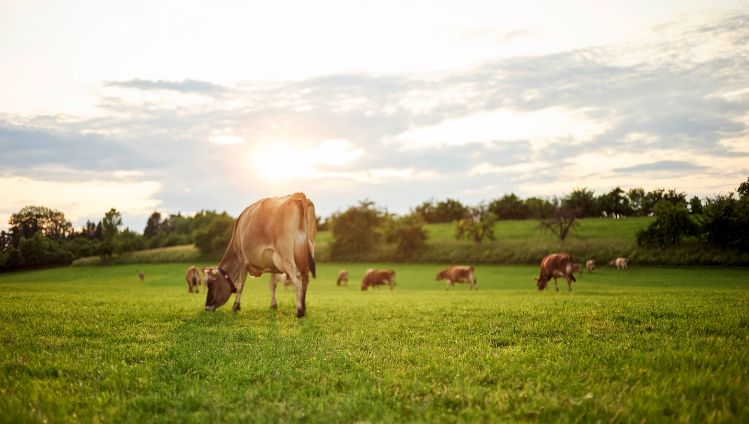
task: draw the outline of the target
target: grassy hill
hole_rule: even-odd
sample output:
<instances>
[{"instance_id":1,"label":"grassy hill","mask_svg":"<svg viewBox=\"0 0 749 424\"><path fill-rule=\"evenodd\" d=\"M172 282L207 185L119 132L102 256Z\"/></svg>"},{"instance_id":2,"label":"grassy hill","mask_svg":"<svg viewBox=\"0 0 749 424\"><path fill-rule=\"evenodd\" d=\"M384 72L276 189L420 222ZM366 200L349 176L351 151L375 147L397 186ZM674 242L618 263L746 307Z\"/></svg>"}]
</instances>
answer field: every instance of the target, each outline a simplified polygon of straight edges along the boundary
<instances>
[{"instance_id":1,"label":"grassy hill","mask_svg":"<svg viewBox=\"0 0 749 424\"><path fill-rule=\"evenodd\" d=\"M743 266L749 265L749 252L723 251L708 247L693 240L687 240L680 246L664 249L649 249L638 247L635 240L637 231L647 227L653 218L648 217L617 219L582 218L563 244L555 236L541 230L537 220L500 221L495 224L496 240L476 244L470 241L454 239L455 223L427 225L428 241L424 249L407 257L397 256L394 246L384 244L372 252L362 253L356 260L366 262L467 263L474 264L537 264L547 253L564 251L571 253L578 263L593 258L599 266L605 266L613 257L626 257L634 264L645 265L698 265ZM193 245L185 245L166 248L146 250L113 257L111 263L116 264L143 263L193 262L215 263L219 258L203 258ZM332 235L330 231L320 231L317 236L316 257L317 262L331 262L330 249ZM100 263L98 256L75 260L74 265L91 265Z\"/></svg>"}]
</instances>

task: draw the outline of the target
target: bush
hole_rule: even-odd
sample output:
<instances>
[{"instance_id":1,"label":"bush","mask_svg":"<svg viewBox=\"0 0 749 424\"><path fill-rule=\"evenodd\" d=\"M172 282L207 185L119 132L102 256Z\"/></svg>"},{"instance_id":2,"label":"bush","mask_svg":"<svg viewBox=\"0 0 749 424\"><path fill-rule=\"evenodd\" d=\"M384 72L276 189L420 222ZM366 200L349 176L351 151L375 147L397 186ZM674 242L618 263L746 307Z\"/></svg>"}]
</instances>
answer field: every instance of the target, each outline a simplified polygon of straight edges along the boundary
<instances>
[{"instance_id":1,"label":"bush","mask_svg":"<svg viewBox=\"0 0 749 424\"><path fill-rule=\"evenodd\" d=\"M389 220L385 231L387 243L395 243L397 253L400 257L409 258L419 253L424 247L428 236L425 227L425 222L421 216L417 214L411 214L395 219Z\"/></svg>"},{"instance_id":2,"label":"bush","mask_svg":"<svg viewBox=\"0 0 749 424\"><path fill-rule=\"evenodd\" d=\"M210 218L210 222L203 229L196 231L194 241L196 246L204 257L215 257L224 253L231 239L234 226L234 219L225 214L215 214Z\"/></svg>"},{"instance_id":3,"label":"bush","mask_svg":"<svg viewBox=\"0 0 749 424\"><path fill-rule=\"evenodd\" d=\"M382 236L380 228L387 216L386 212L376 207L372 201L361 201L359 205L351 207L342 213L337 213L331 216L331 230L333 238L331 252L332 258L343 260L354 259L371 251L378 245Z\"/></svg>"},{"instance_id":4,"label":"bush","mask_svg":"<svg viewBox=\"0 0 749 424\"><path fill-rule=\"evenodd\" d=\"M684 206L676 204L667 200L661 200L656 204L654 209L655 221L646 229L639 232L636 237L638 245L643 246L652 246L675 245L680 243L683 237L696 235L698 230L697 226L690 217L689 211Z\"/></svg>"}]
</instances>

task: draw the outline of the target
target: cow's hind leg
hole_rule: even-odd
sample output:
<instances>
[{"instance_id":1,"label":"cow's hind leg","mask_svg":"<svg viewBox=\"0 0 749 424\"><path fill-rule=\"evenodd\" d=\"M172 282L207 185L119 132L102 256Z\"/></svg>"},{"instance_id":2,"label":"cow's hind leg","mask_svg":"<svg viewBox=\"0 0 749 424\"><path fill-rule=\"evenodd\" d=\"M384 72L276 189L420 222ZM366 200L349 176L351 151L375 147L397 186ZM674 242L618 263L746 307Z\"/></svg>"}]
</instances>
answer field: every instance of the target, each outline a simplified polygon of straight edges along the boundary
<instances>
[{"instance_id":1,"label":"cow's hind leg","mask_svg":"<svg viewBox=\"0 0 749 424\"><path fill-rule=\"evenodd\" d=\"M270 308L275 309L277 308L276 294L277 280L277 274L273 273L271 273L269 282L269 286L271 294L271 301Z\"/></svg>"},{"instance_id":2,"label":"cow's hind leg","mask_svg":"<svg viewBox=\"0 0 749 424\"><path fill-rule=\"evenodd\" d=\"M556 291L560 291L559 290L557 283L557 277L554 277L555 284L556 290Z\"/></svg>"},{"instance_id":3,"label":"cow's hind leg","mask_svg":"<svg viewBox=\"0 0 749 424\"><path fill-rule=\"evenodd\" d=\"M232 309L235 313L236 312L241 310L241 297L245 281L247 275L247 271L243 268L240 272L240 276L238 281L236 282L237 290L234 303Z\"/></svg>"}]
</instances>

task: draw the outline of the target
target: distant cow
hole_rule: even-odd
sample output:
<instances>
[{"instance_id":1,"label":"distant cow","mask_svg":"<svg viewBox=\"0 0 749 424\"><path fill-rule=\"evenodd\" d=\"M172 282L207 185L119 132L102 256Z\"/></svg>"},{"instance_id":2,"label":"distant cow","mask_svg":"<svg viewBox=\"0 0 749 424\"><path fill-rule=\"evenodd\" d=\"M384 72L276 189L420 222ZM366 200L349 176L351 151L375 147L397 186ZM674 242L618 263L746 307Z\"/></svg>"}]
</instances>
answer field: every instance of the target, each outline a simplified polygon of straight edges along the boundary
<instances>
[{"instance_id":1,"label":"distant cow","mask_svg":"<svg viewBox=\"0 0 749 424\"><path fill-rule=\"evenodd\" d=\"M241 296L247 274L258 277L267 272L275 274L286 273L294 283L296 294L296 317L303 317L306 313L306 294L309 282L309 273L315 278L314 246L316 235L316 219L314 205L303 193L296 193L288 196L262 199L245 208L235 222L231 239L218 267L205 269L208 293L206 298L205 309L210 312L225 304L233 293L237 293L232 310L237 311L241 309ZM271 308L277 308L275 286L271 286Z\"/></svg>"},{"instance_id":2,"label":"distant cow","mask_svg":"<svg viewBox=\"0 0 749 424\"><path fill-rule=\"evenodd\" d=\"M609 265L614 266L616 266L618 270L627 270L628 266L627 258L619 257L610 261Z\"/></svg>"},{"instance_id":3,"label":"distant cow","mask_svg":"<svg viewBox=\"0 0 749 424\"><path fill-rule=\"evenodd\" d=\"M581 277L582 275L582 264L580 263L573 263L572 268L572 272L580 274Z\"/></svg>"},{"instance_id":4,"label":"distant cow","mask_svg":"<svg viewBox=\"0 0 749 424\"><path fill-rule=\"evenodd\" d=\"M143 282L145 277L144 272L140 271L138 273L139 280L142 282Z\"/></svg>"},{"instance_id":5,"label":"distant cow","mask_svg":"<svg viewBox=\"0 0 749 424\"><path fill-rule=\"evenodd\" d=\"M272 292L275 292L275 289L278 283L282 283L285 289L287 289L294 284L290 277L285 273L281 273L279 274L275 273L271 273L270 276L269 286Z\"/></svg>"},{"instance_id":6,"label":"distant cow","mask_svg":"<svg viewBox=\"0 0 749 424\"><path fill-rule=\"evenodd\" d=\"M363 278L361 284L361 290L366 291L370 287L376 287L382 285L388 285L392 291L396 283L394 280L395 271L391 270L381 269L377 270L373 269L368 269Z\"/></svg>"},{"instance_id":7,"label":"distant cow","mask_svg":"<svg viewBox=\"0 0 749 424\"><path fill-rule=\"evenodd\" d=\"M191 266L186 270L185 277L188 287L188 293L199 293L199 287L202 281L202 276L200 271L195 266Z\"/></svg>"},{"instance_id":8,"label":"distant cow","mask_svg":"<svg viewBox=\"0 0 749 424\"><path fill-rule=\"evenodd\" d=\"M554 278L556 290L558 291L557 278L559 277L563 277L567 280L569 292L572 292L572 282L576 280L573 274L573 263L572 256L567 253L556 253L545 256L541 263L541 264L539 277L535 279L539 292L545 289L550 279Z\"/></svg>"},{"instance_id":9,"label":"distant cow","mask_svg":"<svg viewBox=\"0 0 749 424\"><path fill-rule=\"evenodd\" d=\"M349 274L347 270L344 269L339 271L339 274L336 282L337 286L346 285L347 285L349 277Z\"/></svg>"},{"instance_id":10,"label":"distant cow","mask_svg":"<svg viewBox=\"0 0 749 424\"><path fill-rule=\"evenodd\" d=\"M586 267L589 273L592 273L595 267L595 263L594 260L587 260L586 263Z\"/></svg>"},{"instance_id":11,"label":"distant cow","mask_svg":"<svg viewBox=\"0 0 749 424\"><path fill-rule=\"evenodd\" d=\"M436 281L443 280L447 280L447 289L452 288L456 282L469 284L469 289L477 289L476 286L477 281L475 277L475 272L473 266L449 266L449 267L438 272L436 276Z\"/></svg>"}]
</instances>

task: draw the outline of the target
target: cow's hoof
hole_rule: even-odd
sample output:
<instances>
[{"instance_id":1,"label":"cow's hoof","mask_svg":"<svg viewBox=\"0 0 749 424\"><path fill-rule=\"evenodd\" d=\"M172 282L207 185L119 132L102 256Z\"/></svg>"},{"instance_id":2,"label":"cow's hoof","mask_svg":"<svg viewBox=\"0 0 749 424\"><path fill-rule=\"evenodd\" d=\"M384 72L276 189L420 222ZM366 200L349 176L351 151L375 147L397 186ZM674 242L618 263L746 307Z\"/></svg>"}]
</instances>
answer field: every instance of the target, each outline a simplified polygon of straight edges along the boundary
<instances>
[{"instance_id":1,"label":"cow's hoof","mask_svg":"<svg viewBox=\"0 0 749 424\"><path fill-rule=\"evenodd\" d=\"M277 304L271 304L270 307L270 309L276 310L278 308Z\"/></svg>"},{"instance_id":2,"label":"cow's hoof","mask_svg":"<svg viewBox=\"0 0 749 424\"><path fill-rule=\"evenodd\" d=\"M301 318L305 316L306 315L306 311L302 309L297 309L296 313L296 317L299 318Z\"/></svg>"},{"instance_id":3,"label":"cow's hoof","mask_svg":"<svg viewBox=\"0 0 749 424\"><path fill-rule=\"evenodd\" d=\"M232 308L232 311L234 312L238 312L242 309L241 308L239 304L234 304Z\"/></svg>"}]
</instances>

